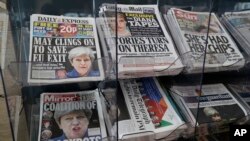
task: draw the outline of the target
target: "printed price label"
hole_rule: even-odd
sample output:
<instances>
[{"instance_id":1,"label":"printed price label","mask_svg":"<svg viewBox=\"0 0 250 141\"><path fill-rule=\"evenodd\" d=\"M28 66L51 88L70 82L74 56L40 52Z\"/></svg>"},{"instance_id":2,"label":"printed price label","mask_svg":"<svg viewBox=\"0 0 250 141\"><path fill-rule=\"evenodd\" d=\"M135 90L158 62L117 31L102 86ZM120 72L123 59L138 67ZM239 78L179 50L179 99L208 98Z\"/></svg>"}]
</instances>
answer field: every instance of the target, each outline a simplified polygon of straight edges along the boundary
<instances>
[{"instance_id":1,"label":"printed price label","mask_svg":"<svg viewBox=\"0 0 250 141\"><path fill-rule=\"evenodd\" d=\"M75 36L77 32L77 28L75 24L64 24L60 25L60 35L64 37Z\"/></svg>"}]
</instances>

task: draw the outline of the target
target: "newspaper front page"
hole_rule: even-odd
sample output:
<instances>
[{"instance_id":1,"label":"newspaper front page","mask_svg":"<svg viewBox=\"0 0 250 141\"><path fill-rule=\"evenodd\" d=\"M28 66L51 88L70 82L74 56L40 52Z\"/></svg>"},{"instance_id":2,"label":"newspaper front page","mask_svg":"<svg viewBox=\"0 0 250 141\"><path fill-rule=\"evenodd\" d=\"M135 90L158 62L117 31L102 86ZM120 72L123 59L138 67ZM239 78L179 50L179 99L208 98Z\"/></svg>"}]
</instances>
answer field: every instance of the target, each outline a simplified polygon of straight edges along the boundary
<instances>
[{"instance_id":1,"label":"newspaper front page","mask_svg":"<svg viewBox=\"0 0 250 141\"><path fill-rule=\"evenodd\" d=\"M137 76L144 75L148 72L151 72L151 74L156 74L174 75L178 74L182 70L183 66L177 53L175 49L171 38L169 34L166 30L164 25L161 19L159 11L157 5L127 5L117 4L117 36L118 68L118 72L122 78L127 76L125 75L136 73ZM106 24L110 30L110 36L116 37L115 7L111 5L104 5L103 11L103 15L106 20Z\"/></svg>"},{"instance_id":2,"label":"newspaper front page","mask_svg":"<svg viewBox=\"0 0 250 141\"><path fill-rule=\"evenodd\" d=\"M28 83L61 83L66 82L89 81L96 81L104 79L104 75L101 57L100 50L94 18L77 18L61 16L52 16L36 14L31 15L30 38L30 47L29 62Z\"/></svg>"},{"instance_id":3,"label":"newspaper front page","mask_svg":"<svg viewBox=\"0 0 250 141\"><path fill-rule=\"evenodd\" d=\"M245 61L237 46L226 31L214 13L212 13L209 19L209 12L195 12L187 11L175 8L172 8L168 13L169 19L168 17L168 22L173 24L169 24L170 28L174 33L174 38L178 44L178 48L184 57L185 64L187 64L191 67L190 72L194 72L202 69L206 44L207 39L207 46L205 64L205 71L209 72L213 71L222 70L227 70L238 69L244 66ZM208 26L209 24L209 33L207 38ZM172 28L171 27L176 27L177 29Z\"/></svg>"},{"instance_id":4,"label":"newspaper front page","mask_svg":"<svg viewBox=\"0 0 250 141\"><path fill-rule=\"evenodd\" d=\"M181 127L184 123L175 111L171 104L165 95L159 84L157 80L152 78L143 78L141 79L121 80L120 83L125 99L128 108L132 119L131 121L136 126L133 129L135 133L146 132L153 132L155 139L158 139L166 137L171 136L171 138L176 138L178 137L170 134ZM124 130L119 130L119 134L120 133L124 135L129 134L129 132L124 132ZM118 125L122 128L127 125L121 123Z\"/></svg>"},{"instance_id":5,"label":"newspaper front page","mask_svg":"<svg viewBox=\"0 0 250 141\"><path fill-rule=\"evenodd\" d=\"M196 120L198 121L198 124L216 122L223 121L227 122L231 122L237 119L242 118L247 114L245 109L244 108L240 103L223 84L206 84L208 85L203 85L202 90L203 91L199 91L195 86L174 86L170 89L175 93L171 95L177 96L180 98L180 102L184 105L184 107L187 111L188 115L191 117L191 121L194 126ZM196 118L197 112L197 110L199 110L199 114L198 119L197 119ZM199 106L198 108L198 104L199 102ZM201 95L200 97L198 96ZM231 112L234 111L236 112Z\"/></svg>"},{"instance_id":6,"label":"newspaper front page","mask_svg":"<svg viewBox=\"0 0 250 141\"><path fill-rule=\"evenodd\" d=\"M92 91L73 92L65 93L43 93L41 98L40 111L40 119L39 134L38 141L73 141L71 140L78 141L100 141L107 136L106 131L102 110L99 97L97 89Z\"/></svg>"}]
</instances>

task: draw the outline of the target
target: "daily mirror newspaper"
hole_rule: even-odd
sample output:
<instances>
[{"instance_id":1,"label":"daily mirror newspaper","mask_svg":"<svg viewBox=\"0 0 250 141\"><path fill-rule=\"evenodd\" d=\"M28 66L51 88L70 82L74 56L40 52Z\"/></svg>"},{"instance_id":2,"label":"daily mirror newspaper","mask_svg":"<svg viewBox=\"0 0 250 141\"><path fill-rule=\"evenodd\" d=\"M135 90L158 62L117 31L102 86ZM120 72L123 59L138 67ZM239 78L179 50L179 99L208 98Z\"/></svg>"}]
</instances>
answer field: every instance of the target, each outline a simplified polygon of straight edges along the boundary
<instances>
[{"instance_id":1,"label":"daily mirror newspaper","mask_svg":"<svg viewBox=\"0 0 250 141\"><path fill-rule=\"evenodd\" d=\"M46 15L34 14L31 16L30 37L30 46L28 79L28 83L61 83L66 82L89 81L95 81L102 80L104 77L103 67L101 59L100 49L97 34L96 28L95 19L90 17L87 18L58 16L52 16Z\"/></svg>"},{"instance_id":2,"label":"daily mirror newspaper","mask_svg":"<svg viewBox=\"0 0 250 141\"><path fill-rule=\"evenodd\" d=\"M101 106L99 97L97 89L92 91L71 92L67 93L43 93L41 97L40 112L40 119L39 134L38 141L98 141L102 141L102 139L106 137L106 130Z\"/></svg>"},{"instance_id":3,"label":"daily mirror newspaper","mask_svg":"<svg viewBox=\"0 0 250 141\"><path fill-rule=\"evenodd\" d=\"M158 75L174 75L179 74L182 70L183 66L177 53L174 46L173 42L162 21L160 15L157 5L129 5L117 4L117 28L115 18L116 20L115 6L111 4L110 5L106 4L101 9L100 15L104 17L104 20L107 28L109 28L110 36L113 37L113 40L117 40L117 52L118 73L120 78L134 77ZM117 37L116 39L116 30L117 29ZM134 74L136 76L128 76Z\"/></svg>"},{"instance_id":4,"label":"daily mirror newspaper","mask_svg":"<svg viewBox=\"0 0 250 141\"><path fill-rule=\"evenodd\" d=\"M167 22L173 35L173 37L181 54L183 57L184 62L187 66L187 71L191 73L200 72L203 66L204 57L206 52L205 67L205 72L210 72L230 70L236 70L244 66L245 62L243 56L239 50L235 43L220 22L215 14L216 13L211 13L211 18L208 12L193 12L179 9L175 8L171 8L168 12L167 16L165 16ZM207 49L205 49L207 44Z\"/></svg>"}]
</instances>

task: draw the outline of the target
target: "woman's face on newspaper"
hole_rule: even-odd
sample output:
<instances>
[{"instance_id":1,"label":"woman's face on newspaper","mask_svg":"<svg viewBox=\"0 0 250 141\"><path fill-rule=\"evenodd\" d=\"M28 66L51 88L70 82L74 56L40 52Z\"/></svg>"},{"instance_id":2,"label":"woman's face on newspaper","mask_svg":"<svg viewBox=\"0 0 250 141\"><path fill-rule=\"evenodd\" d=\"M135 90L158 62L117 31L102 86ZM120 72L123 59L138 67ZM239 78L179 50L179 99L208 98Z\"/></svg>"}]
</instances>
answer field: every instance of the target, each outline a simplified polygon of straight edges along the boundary
<instances>
[{"instance_id":1,"label":"woman's face on newspaper","mask_svg":"<svg viewBox=\"0 0 250 141\"><path fill-rule=\"evenodd\" d=\"M117 18L117 25L118 29L117 27L118 34L124 32L126 29L126 21L124 17L120 15L118 15ZM114 32L116 30L116 26L115 17L113 18L112 19L110 23L111 28Z\"/></svg>"},{"instance_id":2,"label":"woman's face on newspaper","mask_svg":"<svg viewBox=\"0 0 250 141\"><path fill-rule=\"evenodd\" d=\"M68 139L83 138L88 128L89 121L85 114L83 112L81 113L70 113L61 117L60 119L60 123L59 127L61 128Z\"/></svg>"},{"instance_id":3,"label":"woman's face on newspaper","mask_svg":"<svg viewBox=\"0 0 250 141\"><path fill-rule=\"evenodd\" d=\"M87 76L88 73L92 65L91 59L89 55L83 54L85 55L81 55L73 58L72 63L72 65L77 72L78 72L80 76Z\"/></svg>"}]
</instances>

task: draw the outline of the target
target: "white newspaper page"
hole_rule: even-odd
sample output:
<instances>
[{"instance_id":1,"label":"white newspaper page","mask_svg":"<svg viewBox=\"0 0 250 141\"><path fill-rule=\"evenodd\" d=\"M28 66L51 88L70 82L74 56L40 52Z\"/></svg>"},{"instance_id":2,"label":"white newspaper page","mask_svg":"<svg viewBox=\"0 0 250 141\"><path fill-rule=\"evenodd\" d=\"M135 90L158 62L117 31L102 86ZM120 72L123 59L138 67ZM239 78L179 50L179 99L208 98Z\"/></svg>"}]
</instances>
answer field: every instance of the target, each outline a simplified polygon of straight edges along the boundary
<instances>
[{"instance_id":1,"label":"white newspaper page","mask_svg":"<svg viewBox=\"0 0 250 141\"><path fill-rule=\"evenodd\" d=\"M250 24L250 11L243 11L241 12L227 12L224 14L222 19L226 21L226 23L230 25L229 31L233 32L232 33L232 34L242 47L243 49L247 51L248 55L250 52L250 46L249 48L250 42L250 34L249 30Z\"/></svg>"},{"instance_id":2,"label":"white newspaper page","mask_svg":"<svg viewBox=\"0 0 250 141\"><path fill-rule=\"evenodd\" d=\"M103 80L104 76L99 44L97 34L95 20L94 18L86 18L58 16L52 16L36 14L31 15L30 38L30 47L29 62L28 83L61 83L68 82L91 81L96 81Z\"/></svg>"},{"instance_id":3,"label":"white newspaper page","mask_svg":"<svg viewBox=\"0 0 250 141\"><path fill-rule=\"evenodd\" d=\"M202 67L203 64L204 54L206 43L206 38L208 42L207 45L206 59L205 66L207 69L212 68L225 67L226 70L231 68L231 69L243 67L244 63L244 59L238 48L234 42L221 24L218 19L214 13L211 14L209 30L209 34L207 38L209 18L209 12L192 12L179 9L175 8L172 8L171 11L173 15L173 19L177 22L183 42L184 42L185 49L180 49L183 54L190 53L191 59L187 59L186 61L191 60L192 62L193 67L198 68Z\"/></svg>"},{"instance_id":4,"label":"white newspaper page","mask_svg":"<svg viewBox=\"0 0 250 141\"><path fill-rule=\"evenodd\" d=\"M160 15L157 5L126 5L118 4L117 7L117 32L118 36L117 40L118 46L117 45L118 55L118 70L120 74L124 74L134 72L165 72L167 75L171 70L173 73L168 75L174 75L178 74L181 70L175 71L174 70L179 69L183 67L179 57L174 47L173 42L162 21ZM115 13L114 7L107 5L104 9L104 14L107 20L106 21L109 26L110 32L114 37L116 36Z\"/></svg>"},{"instance_id":5,"label":"white newspaper page","mask_svg":"<svg viewBox=\"0 0 250 141\"><path fill-rule=\"evenodd\" d=\"M101 103L97 89L92 91L73 92L65 93L43 93L41 98L40 111L39 134L38 141L45 141L43 140L52 141L70 141L74 140L81 141L91 140L96 141L100 141L107 136L106 131L102 110Z\"/></svg>"},{"instance_id":6,"label":"white newspaper page","mask_svg":"<svg viewBox=\"0 0 250 141\"><path fill-rule=\"evenodd\" d=\"M135 81L125 80L124 81L120 81L120 83L122 91L131 119L132 120L124 120L118 123L119 125L118 134L119 132L119 139L120 139L127 135L132 134L136 134L148 132L153 132L154 126L154 125L151 120L149 113L147 112L147 108L140 93L137 85Z\"/></svg>"},{"instance_id":7,"label":"white newspaper page","mask_svg":"<svg viewBox=\"0 0 250 141\"><path fill-rule=\"evenodd\" d=\"M196 114L197 114L198 102L200 102L199 107L199 114L198 119L197 119L199 124L204 123L223 121L225 121L229 122L243 117L247 114L245 109L244 108L239 102L223 84L206 84L208 85L203 85L202 90L203 91L199 91L199 89L194 86L173 86L174 91L181 95L181 99L183 103L187 109L193 121L194 122L195 122ZM200 97L198 96L201 95ZM234 111L236 112L231 112Z\"/></svg>"}]
</instances>

